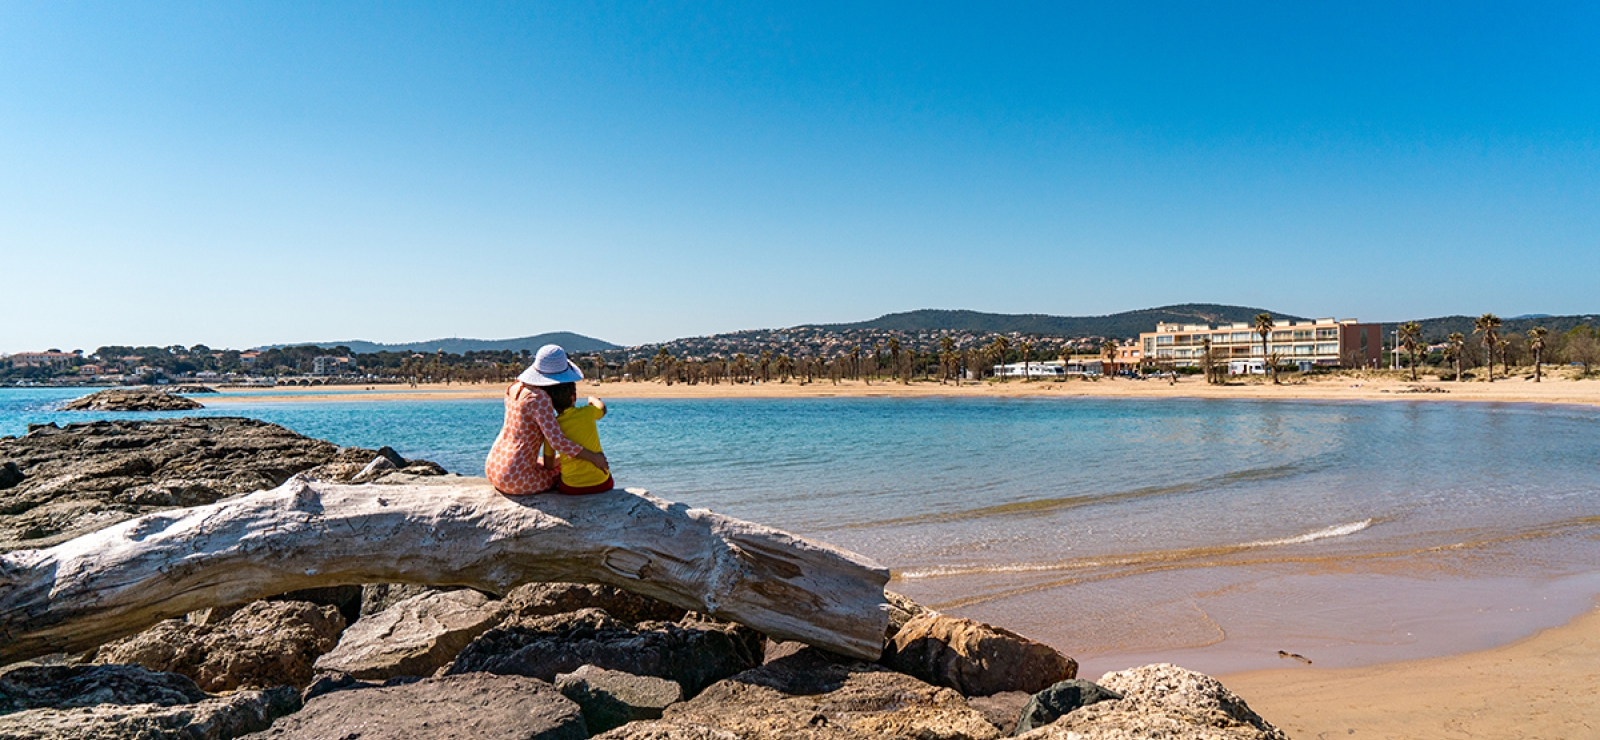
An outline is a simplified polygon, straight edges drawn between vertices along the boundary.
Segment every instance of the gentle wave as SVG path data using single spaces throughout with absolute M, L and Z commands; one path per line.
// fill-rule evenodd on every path
M 993 517 L 1045 514 L 1085 506 L 1113 504 L 1200 492 L 1214 492 L 1236 484 L 1277 481 L 1316 471 L 1325 466 L 1320 462 L 1308 460 L 1299 462 L 1232 471 L 1192 481 L 1142 487 L 1131 490 L 1095 495 L 1075 495 L 1062 497 L 1033 499 L 958 511 L 938 512 L 817 527 L 819 531 L 839 529 L 855 529 L 973 521 Z
M 1245 548 L 1267 547 L 1300 544 L 1330 538 L 1344 536 L 1365 530 L 1376 521 L 1372 517 L 1361 521 L 1338 525 L 1325 528 L 1293 537 L 1247 543 L 1239 546 Z
M 1301 544 L 1324 539 L 1351 535 L 1371 527 L 1378 520 L 1370 518 L 1363 520 L 1324 528 L 1291 537 L 1222 546 L 1148 552 L 1119 557 L 1090 560 L 1075 560 L 1052 563 L 1012 564 L 985 566 L 940 566 L 899 572 L 894 575 L 899 581 L 970 575 L 1064 571 L 1111 566 L 1126 566 L 1149 562 L 1181 560 L 1198 556 L 1215 556 L 1261 548 Z

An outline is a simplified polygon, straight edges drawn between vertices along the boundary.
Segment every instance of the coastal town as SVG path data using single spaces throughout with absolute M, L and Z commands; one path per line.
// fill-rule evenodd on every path
M 1488 313 L 1468 332 L 1429 337 L 1418 321 L 1387 325 L 1347 319 L 1276 319 L 1264 312 L 1252 321 L 1196 324 L 1160 322 L 1132 337 L 943 329 L 840 328 L 807 326 L 773 330 L 750 330 L 573 354 L 575 361 L 599 379 L 708 383 L 805 379 L 1034 379 L 1177 373 L 1227 376 L 1325 372 L 1338 369 L 1409 370 L 1454 377 L 1494 362 L 1502 366 L 1567 365 L 1586 375 L 1600 359 L 1600 324 L 1592 316 L 1502 320 Z M 349 346 L 303 345 L 240 350 L 176 345 L 163 347 L 105 346 L 92 351 L 51 349 L 0 355 L 0 386 L 92 386 L 191 383 L 252 387 L 287 385 L 465 383 L 509 380 L 525 367 L 532 350 L 354 352 Z

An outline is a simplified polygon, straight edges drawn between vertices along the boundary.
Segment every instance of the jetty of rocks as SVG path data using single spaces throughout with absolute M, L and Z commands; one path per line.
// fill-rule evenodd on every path
M 170 411 L 191 410 L 203 408 L 202 404 L 189 398 L 164 391 L 149 389 L 109 389 L 71 400 L 62 406 L 62 410 L 87 411 Z
M 258 421 L 218 417 L 42 426 L 0 442 L 0 631 L 0 726 L 0 738 L 69 739 L 394 738 L 704 740 L 895 738 L 1228 738 L 1277 740 L 1285 736 L 1213 678 L 1164 663 L 1084 681 L 1070 656 L 998 627 L 939 613 L 882 588 L 888 574 L 865 557 L 630 490 L 585 497 L 511 497 L 390 450 L 343 448 Z

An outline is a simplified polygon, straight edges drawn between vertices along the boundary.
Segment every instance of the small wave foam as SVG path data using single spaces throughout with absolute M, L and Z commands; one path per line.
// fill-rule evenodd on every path
M 1377 521 L 1373 517 L 1364 520 L 1327 527 L 1292 537 L 1256 541 L 1228 546 L 1194 548 L 1186 550 L 1161 551 L 1097 560 L 1079 560 L 1051 563 L 1024 563 L 992 565 L 942 566 L 909 570 L 896 573 L 895 578 L 902 581 L 922 579 L 977 575 L 1050 572 L 1077 570 L 1107 566 L 1125 566 L 1158 561 L 1166 562 L 1179 561 L 1195 557 L 1214 556 L 1254 549 L 1302 544 L 1319 540 L 1350 535 L 1367 529 Z
M 1292 537 L 1246 543 L 1240 547 L 1253 548 L 1300 544 L 1318 540 L 1349 535 L 1366 529 L 1375 523 L 1375 519 L 1369 518 L 1364 520 L 1328 527 Z

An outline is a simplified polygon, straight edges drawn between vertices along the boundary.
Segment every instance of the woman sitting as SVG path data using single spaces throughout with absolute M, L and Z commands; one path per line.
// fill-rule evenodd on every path
M 540 493 L 556 487 L 560 468 L 551 461 L 540 462 L 541 448 L 546 444 L 563 455 L 582 460 L 605 472 L 610 470 L 604 453 L 586 450 L 563 434 L 550 398 L 544 389 L 565 382 L 575 382 L 583 377 L 581 371 L 570 362 L 562 347 L 552 344 L 540 348 L 533 363 L 506 391 L 504 423 L 486 461 L 485 474 L 498 491 L 510 495 L 522 495 Z

